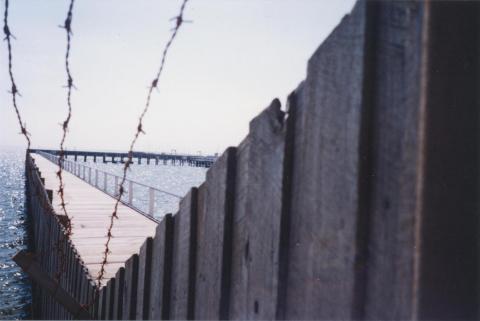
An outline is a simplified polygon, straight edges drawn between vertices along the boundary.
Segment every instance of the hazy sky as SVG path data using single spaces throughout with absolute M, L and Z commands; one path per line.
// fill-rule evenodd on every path
M 353 0 L 270 0 L 189 0 L 184 18 L 193 20 L 192 24 L 184 24 L 167 58 L 166 67 L 159 83 L 159 92 L 155 93 L 144 126 L 146 133 L 139 141 L 136 150 L 168 152 L 175 148 L 178 152 L 203 153 L 222 152 L 227 146 L 236 145 L 247 135 L 249 121 L 276 97 L 283 101 L 305 76 L 307 60 L 330 32 L 353 6 Z M 139 113 L 144 105 L 147 88 L 158 68 L 162 51 L 173 23 L 170 19 L 177 14 L 181 1 L 99 0 L 77 0 L 74 7 L 71 67 L 77 90 L 73 92 L 73 116 L 66 146 L 70 148 L 100 150 L 127 150 L 135 130 Z M 10 0 L 9 26 L 17 40 L 13 41 L 14 70 L 17 84 L 22 95 L 18 103 L 32 137 L 33 147 L 56 148 L 59 144 L 61 129 L 59 124 L 66 116 L 66 98 L 64 60 L 66 40 L 64 30 L 57 27 L 65 20 L 68 1 Z M 4 41 L 0 50 L 0 146 L 25 146 L 11 104 L 11 99 L 7 91 L 10 87 L 7 71 L 6 43 Z

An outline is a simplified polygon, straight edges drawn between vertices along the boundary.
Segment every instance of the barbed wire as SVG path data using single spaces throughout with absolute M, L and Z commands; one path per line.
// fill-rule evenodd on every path
M 63 133 L 60 143 L 60 148 L 58 162 L 58 170 L 56 174 L 59 180 L 59 185 L 58 194 L 60 198 L 60 205 L 66 221 L 65 230 L 65 234 L 59 240 L 59 244 L 57 244 L 57 251 L 62 252 L 64 247 L 62 243 L 67 241 L 71 237 L 72 229 L 71 217 L 69 216 L 66 208 L 65 195 L 64 191 L 65 185 L 63 178 L 63 169 L 65 157 L 65 153 L 64 146 L 68 130 L 68 128 L 72 115 L 72 107 L 71 100 L 72 88 L 74 88 L 70 67 L 70 56 L 72 32 L 71 25 L 73 17 L 73 8 L 75 0 L 70 0 L 67 16 L 64 22 L 64 25 L 59 27 L 66 29 L 67 42 L 65 58 L 65 66 L 67 77 L 67 107 L 68 111 L 67 116 L 61 125 Z M 65 269 L 65 253 L 59 253 L 60 258 L 59 263 L 59 267 L 57 273 L 57 278 L 58 280 Z
M 15 39 L 8 24 L 9 10 L 9 0 L 5 0 L 4 23 L 3 31 L 5 35 L 5 39 L 7 43 L 8 53 L 8 69 L 11 85 L 12 102 L 21 130 L 21 134 L 24 135 L 27 141 L 27 151 L 30 151 L 31 144 L 30 133 L 26 130 L 26 125 L 23 121 L 17 103 L 17 96 L 20 96 L 14 77 L 13 69 L 12 38 Z M 64 188 L 61 172 L 61 165 L 59 165 L 60 169 L 57 173 L 60 179 L 60 187 L 59 191 L 62 199 L 61 205 L 67 219 L 66 236 L 60 237 L 56 245 L 57 254 L 60 258 L 59 262 L 58 270 L 55 277 L 58 281 L 64 271 L 66 258 L 64 251 L 64 244 L 71 234 L 71 225 L 69 217 L 66 211 L 63 192 Z M 71 23 L 73 4 L 74 0 L 72 0 L 70 4 L 69 10 L 65 24 L 65 28 L 70 31 L 68 34 L 68 39 L 66 60 L 68 77 L 68 85 L 69 89 L 68 98 L 69 114 L 63 126 L 64 130 L 61 146 L 62 148 L 65 138 L 66 130 L 71 116 L 70 91 L 72 84 L 71 77 L 68 65 L 68 61 L 70 46 L 70 38 L 71 31 L 70 27 Z
M 118 219 L 117 211 L 123 195 L 125 193 L 124 186 L 126 179 L 127 173 L 133 158 L 133 149 L 140 135 L 145 133 L 143 129 L 143 120 L 150 107 L 151 96 L 154 89 L 157 88 L 159 80 L 164 68 L 167 55 L 171 46 L 177 35 L 180 28 L 184 22 L 190 22 L 183 19 L 184 11 L 188 0 L 184 0 L 180 8 L 179 14 L 171 19 L 175 21 L 175 25 L 172 31 L 171 35 L 164 48 L 162 55 L 160 66 L 154 78 L 149 87 L 145 105 L 140 115 L 139 120 L 134 137 L 130 145 L 128 153 L 128 158 L 124 166 L 122 178 L 119 185 L 119 189 L 113 211 L 110 217 L 110 223 L 107 232 L 107 240 L 105 244 L 105 248 L 101 265 L 97 278 L 98 289 L 101 287 L 101 282 L 105 273 L 105 265 L 107 264 L 108 256 L 111 252 L 109 247 L 112 237 L 112 231 L 115 219 Z
M 70 68 L 70 57 L 72 30 L 73 9 L 75 0 L 70 0 L 66 19 L 61 27 L 65 29 L 67 38 L 67 45 L 65 57 L 65 66 L 67 77 L 67 103 L 68 111 L 67 116 L 61 125 L 63 131 L 60 143 L 60 148 L 58 162 L 58 170 L 56 174 L 59 180 L 59 187 L 58 192 L 60 199 L 60 205 L 65 218 L 65 232 L 59 240 L 56 246 L 58 255 L 60 259 L 58 269 L 56 275 L 56 279 L 60 279 L 65 269 L 65 261 L 66 259 L 62 244 L 68 240 L 72 234 L 72 225 L 71 218 L 68 214 L 66 206 L 65 193 L 65 184 L 63 176 L 63 167 L 65 159 L 65 151 L 64 147 L 70 122 L 72 117 L 72 105 L 71 101 L 72 93 L 72 89 L 75 88 Z M 179 14 L 170 20 L 175 20 L 175 25 L 162 53 L 160 65 L 154 78 L 149 87 L 145 105 L 140 115 L 135 134 L 129 148 L 127 161 L 123 169 L 123 173 L 113 211 L 110 217 L 110 223 L 108 227 L 106 243 L 100 270 L 97 277 L 98 287 L 97 292 L 100 287 L 104 274 L 110 251 L 109 245 L 112 238 L 112 231 L 115 219 L 118 219 L 118 209 L 121 199 L 125 192 L 124 186 L 129 168 L 132 163 L 133 155 L 133 149 L 140 135 L 145 133 L 143 129 L 143 120 L 150 107 L 151 97 L 154 89 L 158 88 L 158 83 L 166 62 L 166 58 L 172 44 L 175 39 L 182 24 L 189 21 L 183 19 L 184 11 L 188 0 L 184 0 L 181 5 Z M 9 74 L 12 88 L 10 92 L 12 96 L 12 102 L 21 130 L 27 141 L 29 151 L 31 146 L 31 139 L 18 107 L 17 98 L 20 94 L 14 78 L 13 71 L 12 45 L 10 40 L 15 39 L 8 26 L 9 0 L 5 0 L 4 25 L 3 29 L 7 43 L 8 55 Z M 92 303 L 87 303 L 88 307 Z
M 9 76 L 11 84 L 11 90 L 12 102 L 16 115 L 21 130 L 21 134 L 26 137 L 27 143 L 27 150 L 30 150 L 31 144 L 30 135 L 26 128 L 26 123 L 24 123 L 19 110 L 17 103 L 17 96 L 20 96 L 14 77 L 13 72 L 13 65 L 12 48 L 11 39 L 15 38 L 11 32 L 8 24 L 9 6 L 9 0 L 5 0 L 4 23 L 3 31 L 5 35 L 4 39 L 7 43 L 8 53 L 8 68 Z

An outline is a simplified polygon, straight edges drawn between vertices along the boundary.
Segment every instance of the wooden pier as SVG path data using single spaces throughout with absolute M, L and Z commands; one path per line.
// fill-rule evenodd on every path
M 92 278 L 97 276 L 105 247 L 107 228 L 116 199 L 100 191 L 88 183 L 64 170 L 65 197 L 67 213 L 71 216 L 72 226 L 72 235 L 71 239 L 75 246 L 77 253 L 82 259 Z M 118 219 L 112 231 L 113 237 L 111 243 L 112 252 L 109 257 L 109 262 L 106 267 L 105 277 L 107 280 L 114 276 L 116 272 L 125 262 L 128 258 L 137 252 L 147 237 L 153 236 L 157 225 L 156 221 L 143 215 L 127 206 L 120 204 L 118 211 Z M 57 176 L 58 166 L 41 156 L 33 154 L 32 158 L 45 181 L 44 186 L 47 191 L 57 191 L 59 185 L 59 181 Z M 52 205 L 55 212 L 61 215 L 62 211 L 57 193 L 52 192 Z
M 169 163 L 172 165 L 176 165 L 181 166 L 185 165 L 199 167 L 210 167 L 218 157 L 214 156 L 188 155 L 160 153 L 136 152 L 132 152 L 132 159 L 137 161 L 140 165 L 144 159 L 148 165 L 152 162 L 156 165 Z M 76 161 L 83 159 L 84 162 L 89 158 L 94 162 L 101 161 L 105 163 L 109 162 L 114 163 L 124 163 L 128 158 L 128 153 L 110 152 L 86 151 L 79 151 L 65 150 L 64 154 L 67 159 L 71 157 Z M 32 153 L 42 152 L 54 155 L 59 155 L 60 151 L 58 150 L 40 149 L 31 149 Z
M 76 225 L 72 241 L 65 250 L 69 264 L 59 286 L 87 307 L 90 317 L 96 319 L 190 319 L 213 320 L 227 319 L 350 320 L 471 320 L 479 318 L 480 286 L 480 227 L 478 198 L 480 191 L 480 2 L 418 1 L 359 1 L 309 60 L 306 79 L 290 94 L 285 113 L 277 99 L 250 123 L 249 134 L 238 147 L 229 147 L 210 167 L 203 185 L 192 189 L 180 202 L 178 213 L 166 215 L 158 225 L 124 207 L 115 232 L 117 237 L 108 276 L 114 276 L 101 287 L 95 300 L 91 281 L 106 232 L 105 216 L 112 210 L 113 200 L 70 176 L 66 185 L 69 206 Z M 39 265 L 51 276 L 60 258 L 53 249 L 62 231 L 56 200 L 49 197 L 48 189 L 56 190 L 53 164 L 36 157 L 35 165 L 27 154 L 27 188 L 28 210 L 34 222 L 34 249 Z M 69 319 L 75 317 L 34 282 L 34 316 L 46 319 Z
M 92 300 L 96 288 L 95 283 L 103 258 L 107 236 L 107 228 L 115 201 L 113 197 L 100 191 L 81 179 L 69 173 L 64 170 L 65 197 L 67 212 L 71 218 L 72 226 L 72 235 L 69 242 L 69 246 L 64 250 L 67 262 L 65 267 L 66 271 L 62 276 L 64 285 L 71 281 L 77 287 L 69 290 L 78 291 L 75 295 L 78 301 L 87 304 Z M 37 154 L 30 154 L 27 158 L 27 175 L 29 183 L 29 193 L 37 192 L 33 195 L 28 195 L 30 213 L 38 213 L 33 216 L 34 244 L 37 254 L 41 254 L 41 258 L 48 257 L 47 261 L 41 260 L 45 268 L 53 275 L 59 271 L 60 262 L 55 249 L 61 243 L 59 234 L 62 230 L 61 225 L 63 214 L 56 191 L 59 185 L 59 181 L 57 176 L 58 166 L 49 160 Z M 112 231 L 113 237 L 110 244 L 110 253 L 108 262 L 105 267 L 104 284 L 116 274 L 119 269 L 124 267 L 127 259 L 138 252 L 145 239 L 154 235 L 157 225 L 156 221 L 138 212 L 127 206 L 120 204 L 118 211 L 118 219 Z M 53 315 L 51 311 L 45 309 L 55 304 L 47 300 L 42 304 L 38 302 L 42 296 L 42 291 L 34 293 L 35 315 L 42 318 Z M 68 318 L 67 313 L 57 306 L 56 318 Z M 51 220 L 45 221 L 47 215 L 58 218 Z M 47 205 L 44 200 L 39 200 L 43 196 L 48 196 Z

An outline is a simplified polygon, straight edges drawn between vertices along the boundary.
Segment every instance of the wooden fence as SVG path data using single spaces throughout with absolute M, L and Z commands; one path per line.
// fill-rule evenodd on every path
M 250 123 L 250 133 L 238 147 L 227 149 L 208 171 L 206 182 L 198 188 L 193 188 L 181 202 L 179 212 L 165 217 L 158 226 L 155 237 L 147 239 L 138 254 L 133 255 L 101 291 L 92 314 L 99 319 L 473 319 L 479 318 L 479 270 L 480 62 L 480 2 L 416 1 L 360 1 L 311 57 L 306 78 L 288 98 L 287 112 L 282 112 L 278 99 Z M 50 270 L 56 259 L 54 253 L 43 253 L 44 244 L 57 239 L 55 220 L 34 207 L 29 210 L 36 218 L 35 243 L 45 269 Z M 82 301 L 91 294 L 91 282 L 85 277 L 80 260 L 69 246 L 69 267 L 64 285 Z M 50 312 L 49 298 L 41 295 L 42 289 L 34 288 L 35 308 L 42 317 L 67 317 L 60 308 Z M 38 179 L 29 175 L 30 204 L 44 201 Z
M 44 189 L 44 181 L 32 158 L 27 153 L 26 164 L 26 180 L 27 210 L 32 229 L 31 242 L 32 249 L 35 255 L 32 259 L 39 264 L 40 271 L 33 271 L 42 278 L 41 282 L 32 282 L 32 310 L 34 319 L 68 319 L 85 315 L 78 309 L 79 305 L 85 305 L 92 302 L 96 288 L 94 281 L 90 276 L 81 258 L 77 253 L 73 244 L 62 236 L 65 230 L 60 216 L 55 213 L 51 205 L 52 191 Z M 64 290 L 73 297 L 75 304 L 60 305 L 54 297 L 64 294 Z M 94 313 L 94 305 L 90 305 L 90 314 Z M 50 277 L 43 277 L 40 273 L 45 274 Z

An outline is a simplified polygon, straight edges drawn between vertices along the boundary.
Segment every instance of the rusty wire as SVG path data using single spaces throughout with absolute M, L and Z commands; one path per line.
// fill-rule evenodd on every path
M 12 38 L 16 39 L 11 32 L 8 24 L 9 4 L 9 0 L 5 0 L 4 23 L 3 31 L 5 35 L 4 39 L 7 43 L 8 53 L 8 69 L 11 85 L 11 91 L 9 92 L 12 96 L 12 102 L 21 131 L 20 135 L 21 134 L 26 137 L 27 143 L 27 150 L 30 150 L 31 144 L 30 135 L 26 129 L 26 123 L 23 122 L 18 106 L 17 101 L 17 96 L 20 96 L 14 77 L 13 72 L 13 67 L 12 46 L 11 42 Z
M 119 185 L 119 189 L 113 211 L 110 217 L 110 222 L 107 233 L 107 240 L 105 244 L 105 248 L 101 265 L 97 278 L 98 289 L 100 287 L 105 271 L 105 266 L 107 262 L 110 251 L 109 245 L 112 238 L 112 231 L 115 219 L 118 219 L 117 211 L 122 197 L 125 192 L 124 188 L 124 184 L 126 180 L 127 172 L 132 162 L 133 154 L 133 149 L 140 135 L 145 133 L 143 129 L 143 120 L 150 107 L 151 96 L 154 89 L 158 87 L 158 82 L 163 71 L 167 55 L 172 44 L 175 39 L 182 24 L 186 22 L 183 17 L 184 11 L 188 0 L 184 0 L 180 8 L 179 14 L 170 20 L 175 20 L 175 25 L 172 29 L 171 35 L 164 48 L 162 55 L 161 62 L 154 79 L 149 86 L 145 105 L 142 112 L 141 112 L 134 137 L 130 145 L 128 153 L 128 158 L 124 166 L 122 179 Z
M 71 237 L 72 231 L 71 217 L 70 217 L 67 212 L 64 192 L 65 186 L 63 176 L 63 170 L 65 155 L 64 146 L 68 130 L 68 128 L 72 115 L 72 109 L 71 98 L 72 90 L 74 87 L 70 67 L 70 55 L 72 31 L 71 26 L 73 15 L 73 8 L 75 0 L 71 0 L 68 9 L 67 16 L 61 28 L 65 29 L 67 38 L 67 42 L 65 58 L 65 66 L 67 77 L 67 85 L 65 86 L 67 89 L 67 107 L 68 111 L 67 116 L 61 125 L 63 130 L 60 147 L 58 162 L 58 170 L 56 174 L 59 180 L 59 185 L 58 194 L 60 198 L 60 205 L 65 217 L 66 222 L 65 225 L 65 235 L 59 239 L 59 244 L 57 244 L 57 251 L 59 251 L 60 260 L 56 278 L 59 279 L 65 268 L 65 253 L 63 253 L 63 243 Z

